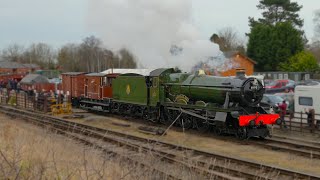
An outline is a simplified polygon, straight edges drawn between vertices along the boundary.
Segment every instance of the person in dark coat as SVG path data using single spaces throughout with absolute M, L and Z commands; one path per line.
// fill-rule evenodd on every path
M 307 111 L 305 108 L 305 112 L 307 115 L 307 122 L 310 129 L 311 127 L 311 132 L 313 132 L 313 130 L 315 127 L 314 121 L 315 119 L 315 113 L 314 109 L 311 108 Z
M 282 121 L 282 123 L 284 126 L 284 128 L 288 128 L 287 127 L 285 123 L 285 118 L 287 107 L 286 101 L 285 100 L 278 106 L 280 110 L 280 113 L 279 114 Z
M 18 82 L 16 78 L 14 81 L 13 79 L 12 85 L 12 89 L 16 91 L 17 89 L 17 84 Z
M 2 89 L 4 85 L 4 84 L 3 80 L 0 80 L 0 89 Z

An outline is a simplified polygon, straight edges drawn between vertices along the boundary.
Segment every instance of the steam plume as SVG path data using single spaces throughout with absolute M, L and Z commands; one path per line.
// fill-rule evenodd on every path
M 89 0 L 88 27 L 97 33 L 104 41 L 108 48 L 115 50 L 122 48 L 127 48 L 138 57 L 140 64 L 147 68 L 170 67 L 177 66 L 186 71 L 190 71 L 192 66 L 198 62 L 203 61 L 208 58 L 222 54 L 217 45 L 210 42 L 209 38 L 205 39 L 201 39 L 198 31 L 192 22 L 192 5 L 191 0 Z M 173 55 L 170 49 L 174 45 L 180 48 L 180 52 Z

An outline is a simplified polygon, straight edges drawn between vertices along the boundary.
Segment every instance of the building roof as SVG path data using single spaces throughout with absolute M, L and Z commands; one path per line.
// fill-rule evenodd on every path
M 250 58 L 243 54 L 238 51 L 226 51 L 228 52 L 224 52 L 225 57 L 228 58 L 232 58 L 233 56 L 240 55 L 246 59 L 247 60 L 251 62 L 256 65 L 257 63 L 257 62 L 251 59 Z
M 0 66 L 1 68 L 5 68 L 12 69 L 10 68 L 14 69 L 19 68 L 25 68 L 22 66 L 23 65 L 15 62 L 7 61 L 0 61 Z
M 24 67 L 29 68 L 39 68 L 39 65 L 35 64 L 22 64 Z
M 37 74 L 29 74 L 23 78 L 20 82 L 22 84 L 28 84 L 43 83 L 49 83 L 49 81 L 47 77 Z
M 23 64 L 15 62 L 9 61 L 0 61 L 0 68 L 12 69 L 25 68 L 39 68 L 39 66 L 35 64 Z

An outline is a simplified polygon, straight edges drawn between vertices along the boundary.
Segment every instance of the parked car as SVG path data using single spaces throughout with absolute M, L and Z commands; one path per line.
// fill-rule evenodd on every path
M 289 93 L 276 93 L 275 95 L 280 97 L 286 101 L 287 105 L 287 110 L 293 112 L 294 112 L 294 95 L 296 95 L 292 92 L 287 92 Z
M 287 93 L 277 93 L 273 95 L 278 96 L 287 101 L 291 104 L 292 102 L 293 104 L 294 98 L 294 93 L 291 92 Z
M 272 81 L 267 85 L 265 86 L 266 90 L 266 93 L 276 93 L 285 92 L 294 91 L 295 85 L 295 81 L 289 80 L 274 80 L 276 81 Z
M 268 111 L 269 111 L 271 106 L 273 108 L 275 112 L 279 111 L 278 105 L 282 103 L 284 99 L 281 97 L 276 95 L 268 94 L 264 94 L 262 99 L 260 105 L 266 109 Z M 286 101 L 287 107 L 287 111 L 289 106 L 289 101 Z
M 270 83 L 274 82 L 275 81 L 271 79 L 264 79 L 264 84 L 265 88 L 267 85 L 268 87 Z
M 318 80 L 314 80 L 310 79 L 308 80 L 300 81 L 296 83 L 296 86 L 300 85 L 309 86 L 319 85 L 320 83 L 320 81 Z

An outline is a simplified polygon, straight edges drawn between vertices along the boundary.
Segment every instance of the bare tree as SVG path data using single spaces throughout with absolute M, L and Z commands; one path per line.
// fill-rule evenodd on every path
M 79 53 L 79 46 L 75 44 L 66 44 L 59 50 L 58 54 L 58 58 L 57 58 L 59 66 L 61 66 L 62 67 L 64 71 L 84 71 L 84 68 L 80 68 L 85 64 L 81 63 Z
M 24 59 L 29 63 L 34 63 L 39 65 L 43 68 L 48 69 L 53 69 L 55 66 L 55 62 L 54 62 L 56 54 L 52 47 L 44 43 L 36 43 L 38 44 L 34 44 L 30 45 L 30 46 L 24 54 L 25 58 Z
M 21 46 L 17 44 L 13 44 L 11 45 L 10 45 L 2 51 L 2 55 L 1 55 L 4 60 L 12 61 L 15 62 L 19 62 L 23 61 L 23 54 L 24 50 L 23 46 Z
M 307 47 L 310 52 L 315 56 L 319 63 L 320 63 L 320 9 L 316 11 L 315 11 L 313 20 L 315 28 L 314 29 L 314 35 L 313 42 Z
M 313 42 L 313 43 L 309 45 L 308 49 L 316 58 L 319 63 L 320 63 L 320 41 L 317 41 Z
M 83 38 L 83 42 L 80 44 L 67 44 L 63 46 L 57 51 L 47 44 L 43 43 L 37 43 L 31 44 L 28 48 L 24 49 L 23 47 L 16 44 L 9 46 L 2 51 L 1 55 L 3 59 L 22 63 L 28 63 L 37 64 L 43 68 L 47 69 L 51 69 L 56 68 L 57 63 L 65 71 L 100 72 L 109 68 L 136 68 L 137 66 L 134 55 L 130 51 L 126 49 L 122 49 L 118 52 L 115 53 L 103 47 L 102 41 L 94 36 Z
M 80 46 L 80 52 L 82 60 L 86 62 L 87 70 L 89 72 L 101 71 L 100 61 L 102 60 L 99 58 L 105 54 L 101 52 L 102 41 L 94 36 L 90 36 L 85 38 Z
M 119 53 L 121 58 L 120 61 L 120 65 L 122 66 L 118 68 L 136 68 L 137 66 L 137 64 L 135 58 L 131 52 L 130 52 L 126 49 L 121 49 Z
M 320 41 L 320 37 L 319 39 L 320 35 L 320 9 L 316 11 L 315 12 L 314 16 L 315 14 L 313 21 L 315 25 L 315 30 L 314 28 L 315 35 L 315 39 L 319 41 Z
M 218 32 L 218 34 L 213 34 L 210 39 L 213 42 L 219 45 L 221 51 L 225 52 L 230 51 L 239 51 L 243 53 L 245 53 L 244 41 L 240 38 L 238 32 L 232 27 L 227 27 L 220 29 Z

